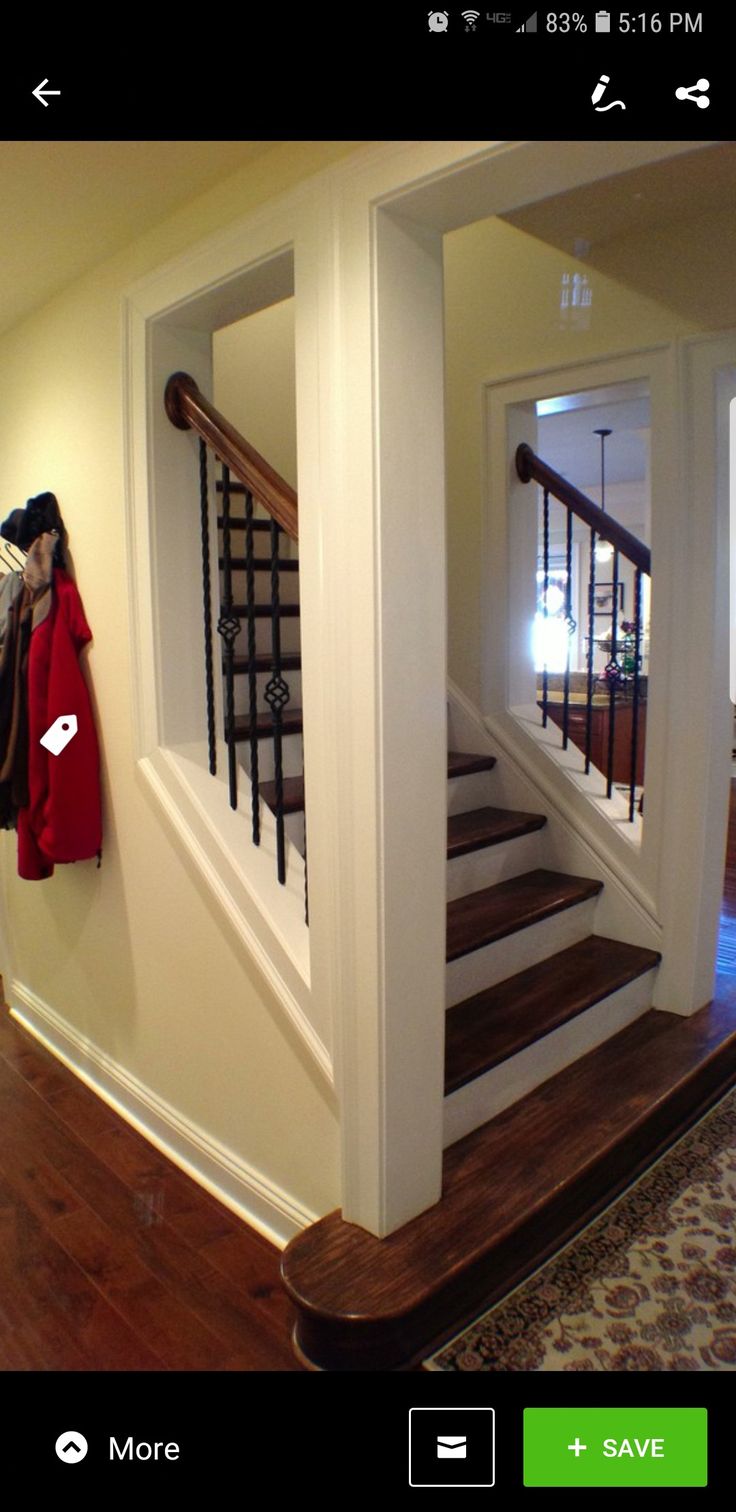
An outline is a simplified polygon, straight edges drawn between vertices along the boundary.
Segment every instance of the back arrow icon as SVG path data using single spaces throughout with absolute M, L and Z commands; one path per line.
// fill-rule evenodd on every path
M 47 89 L 48 79 L 45 79 L 31 92 L 47 109 L 49 102 L 45 95 L 54 95 L 59 96 L 61 91 L 57 89 Z

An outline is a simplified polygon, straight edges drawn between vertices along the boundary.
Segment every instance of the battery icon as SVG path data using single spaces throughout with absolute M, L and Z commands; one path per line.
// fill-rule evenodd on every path
M 610 33 L 611 29 L 611 20 L 610 13 L 605 11 L 597 11 L 595 18 L 595 28 L 596 32 L 606 33 Z

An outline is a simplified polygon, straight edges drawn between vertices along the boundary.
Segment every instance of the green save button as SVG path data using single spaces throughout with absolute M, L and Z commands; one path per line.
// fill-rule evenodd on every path
M 524 1485 L 528 1487 L 703 1487 L 707 1485 L 707 1411 L 703 1408 L 527 1408 L 524 1412 Z

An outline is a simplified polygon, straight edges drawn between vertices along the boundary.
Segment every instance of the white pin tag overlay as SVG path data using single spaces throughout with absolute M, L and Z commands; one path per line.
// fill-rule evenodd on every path
M 78 723 L 76 715 L 71 714 L 59 716 L 40 739 L 40 743 L 55 756 L 59 755 L 74 737 L 78 730 Z

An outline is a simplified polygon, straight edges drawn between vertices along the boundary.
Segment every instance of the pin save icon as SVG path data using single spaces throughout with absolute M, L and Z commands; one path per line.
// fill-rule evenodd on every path
M 57 1438 L 55 1446 L 57 1456 L 66 1464 L 75 1464 L 84 1459 L 88 1451 L 88 1444 L 86 1438 L 81 1433 L 74 1431 L 66 1431 Z
M 57 756 L 64 750 L 77 732 L 78 724 L 76 715 L 71 714 L 59 716 L 44 734 L 40 738 L 40 743 L 53 754 Z

